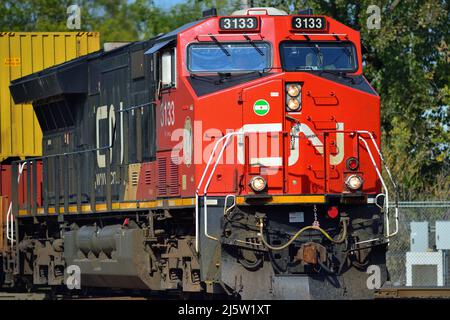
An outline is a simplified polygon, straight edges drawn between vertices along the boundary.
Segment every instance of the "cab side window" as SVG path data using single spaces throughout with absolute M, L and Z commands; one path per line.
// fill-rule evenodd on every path
M 160 78 L 162 88 L 172 88 L 176 87 L 176 47 L 167 48 L 160 51 L 158 55 L 159 57 L 159 80 Z

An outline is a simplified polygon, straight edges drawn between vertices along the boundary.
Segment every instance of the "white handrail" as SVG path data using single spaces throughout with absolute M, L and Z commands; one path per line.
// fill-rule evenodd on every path
M 216 151 L 219 143 L 225 139 L 228 135 L 227 133 L 226 135 L 220 138 L 216 143 L 213 149 L 209 158 L 206 166 L 204 170 L 201 178 L 196 190 L 196 194 L 195 215 L 195 221 L 196 219 L 195 228 L 195 248 L 198 253 L 199 241 L 199 199 L 198 194 L 209 167 L 211 162 Z
M 386 234 L 389 235 L 390 222 L 389 219 L 389 191 L 386 185 L 379 169 L 373 157 L 372 152 L 371 152 L 368 144 L 364 138 L 360 137 L 359 138 L 365 145 L 373 165 L 385 191 L 385 201 L 384 199 L 385 207 L 385 216 Z M 378 238 L 374 239 L 370 240 L 372 241 L 367 240 L 355 243 L 357 244 L 375 241 L 380 239 Z
M 391 182 L 392 183 L 394 188 L 397 189 L 397 186 L 389 169 L 386 164 L 386 162 L 382 154 L 375 141 L 375 139 L 372 134 L 371 132 L 364 130 L 359 130 L 358 133 L 368 134 L 370 137 L 372 141 L 372 142 L 376 149 L 378 154 L 379 154 L 381 160 L 386 171 L 387 172 Z
M 239 131 L 241 132 L 232 132 L 228 133 L 217 140 L 206 165 L 196 190 L 196 207 L 195 216 L 196 222 L 195 231 L 196 235 L 195 246 L 196 250 L 198 253 L 199 241 L 199 192 L 220 143 L 225 140 L 208 178 L 203 191 L 204 211 L 204 232 L 205 236 L 213 240 L 218 241 L 219 239 L 208 234 L 207 225 L 208 227 L 207 212 L 207 191 L 218 164 L 229 141 L 232 136 L 245 134 L 246 132 Z M 395 213 L 395 231 L 390 234 L 389 205 L 389 191 L 375 160 L 368 144 L 364 138 L 360 137 L 359 138 L 365 145 L 373 165 L 386 193 L 385 198 L 385 215 L 386 233 L 385 238 L 389 238 L 396 235 L 399 229 L 399 215 L 397 199 L 396 198 Z M 371 132 L 363 130 L 358 130 L 357 133 L 362 134 L 368 134 L 387 172 L 391 182 L 395 190 L 397 187 L 391 173 L 387 166 L 380 150 L 377 145 L 374 137 Z M 379 238 L 375 238 L 354 243 L 359 244 L 381 240 Z
M 208 234 L 207 228 L 208 224 L 207 215 L 207 191 L 211 182 L 212 178 L 221 158 L 222 158 L 223 153 L 229 142 L 231 137 L 239 135 L 246 135 L 244 134 L 254 132 L 252 131 L 246 131 L 245 129 L 242 131 L 230 132 L 225 135 L 217 140 L 208 160 L 207 164 L 204 170 L 201 178 L 196 190 L 196 242 L 195 247 L 198 252 L 198 236 L 199 232 L 198 225 L 198 219 L 199 215 L 198 208 L 198 194 L 205 178 L 214 156 L 218 146 L 224 139 L 225 141 L 219 153 L 209 176 L 206 183 L 203 191 L 204 211 L 204 232 L 205 236 L 216 241 L 220 240 Z M 280 132 L 279 128 L 278 130 L 256 131 L 259 133 L 266 132 Z
M 224 140 L 226 140 L 222 147 L 220 151 L 210 175 L 207 180 L 204 190 L 203 194 L 204 208 L 204 232 L 205 236 L 213 240 L 218 241 L 218 239 L 208 234 L 207 228 L 208 224 L 207 215 L 207 190 L 210 184 L 213 175 L 227 145 L 231 137 L 235 135 L 244 134 L 244 132 L 230 132 L 225 135 L 216 141 L 215 145 L 211 153 L 199 183 L 196 190 L 196 235 L 195 248 L 198 253 L 199 237 L 199 220 L 198 222 L 199 214 L 199 205 L 198 196 L 199 192 L 207 173 L 217 149 L 220 143 Z
M 368 153 L 379 178 L 385 191 L 385 197 L 384 201 L 385 205 L 385 218 L 386 232 L 385 239 L 395 236 L 398 232 L 399 228 L 399 216 L 398 203 L 396 198 L 394 210 L 396 211 L 394 216 L 395 220 L 395 231 L 392 233 L 390 233 L 389 205 L 389 191 L 378 167 L 368 144 L 366 140 L 360 136 L 359 139 L 363 142 L 366 147 Z M 377 145 L 373 136 L 371 132 L 365 131 L 356 131 L 359 133 L 368 134 L 382 162 L 387 172 L 394 189 L 398 188 L 397 187 L 391 174 L 387 166 L 380 150 Z M 359 244 L 372 242 L 380 240 L 379 238 L 375 238 L 371 239 L 357 242 L 354 244 Z
M 9 206 L 6 218 L 6 233 L 7 239 L 11 242 L 11 246 L 15 241 L 14 236 L 14 217 L 12 217 L 12 201 L 11 199 Z M 20 179 L 23 172 L 23 170 L 27 162 L 26 161 L 24 162 L 18 166 L 19 172 L 17 180 L 18 185 L 20 183 Z
M 204 232 L 205 236 L 213 240 L 218 241 L 219 241 L 219 239 L 208 234 L 207 225 L 208 227 L 207 216 L 207 190 L 209 186 L 215 171 L 219 162 L 222 157 L 224 151 L 230 140 L 231 136 L 239 134 L 243 134 L 243 132 L 234 132 L 226 135 L 227 137 L 220 151 L 213 168 L 211 171 L 210 175 L 205 185 L 203 196 L 204 206 Z

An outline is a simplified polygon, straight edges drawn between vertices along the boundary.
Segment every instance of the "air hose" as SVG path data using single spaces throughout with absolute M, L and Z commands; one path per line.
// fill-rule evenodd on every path
M 343 225 L 343 233 L 341 238 L 337 240 L 335 240 L 324 230 L 318 226 L 308 226 L 304 227 L 297 232 L 288 242 L 283 245 L 276 247 L 269 244 L 267 242 L 264 237 L 263 232 L 264 225 L 263 220 L 264 219 L 260 218 L 259 227 L 260 231 L 259 236 L 263 243 L 266 247 L 272 250 L 277 251 L 285 249 L 295 241 L 304 231 L 309 230 L 315 230 L 319 231 L 329 240 L 334 243 L 341 243 L 346 239 L 347 233 L 347 226 L 346 222 L 341 220 L 341 221 Z

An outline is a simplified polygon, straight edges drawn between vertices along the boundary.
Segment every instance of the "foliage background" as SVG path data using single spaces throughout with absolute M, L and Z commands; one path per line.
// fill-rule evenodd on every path
M 327 15 L 361 32 L 366 76 L 381 96 L 382 110 L 383 150 L 399 186 L 402 200 L 450 199 L 450 101 L 449 4 L 449 0 L 358 0 L 293 0 L 281 1 L 253 0 L 253 6 L 272 6 L 294 13 L 300 8 L 312 8 L 314 13 Z M 67 6 L 78 3 L 82 10 L 82 31 L 100 31 L 103 42 L 136 40 L 148 38 L 173 29 L 185 23 L 201 17 L 201 11 L 214 5 L 222 15 L 241 7 L 243 0 L 188 0 L 165 10 L 159 7 L 151 0 L 2 0 L 0 7 L 0 31 L 66 31 Z M 381 29 L 368 29 L 367 21 L 371 13 L 366 8 L 374 4 L 381 8 Z

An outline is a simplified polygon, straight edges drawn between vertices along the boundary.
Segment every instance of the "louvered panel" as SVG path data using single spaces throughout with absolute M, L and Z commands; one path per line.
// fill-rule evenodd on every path
M 131 184 L 132 186 L 136 186 L 138 185 L 139 177 L 139 172 L 137 171 L 132 171 L 131 174 Z
M 158 184 L 157 188 L 158 192 L 158 196 L 166 196 L 167 194 L 167 158 L 163 157 L 164 158 L 158 158 L 158 166 L 157 171 L 158 169 Z
M 179 165 L 177 159 L 172 158 L 172 161 L 170 161 L 169 170 L 169 194 L 172 196 L 176 196 L 180 194 L 179 170 Z
M 149 169 L 145 170 L 145 172 L 144 181 L 146 185 L 150 185 L 152 180 L 151 173 L 151 171 L 152 170 Z

